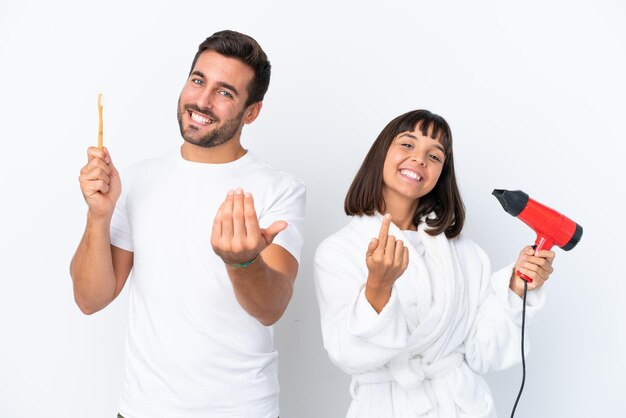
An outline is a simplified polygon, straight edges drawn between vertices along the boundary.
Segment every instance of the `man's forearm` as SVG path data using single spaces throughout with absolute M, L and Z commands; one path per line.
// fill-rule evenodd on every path
M 269 326 L 278 321 L 286 309 L 293 292 L 293 283 L 294 279 L 285 274 L 271 268 L 265 261 L 261 254 L 253 263 L 246 267 L 239 267 L 227 266 L 227 270 L 233 286 L 236 298 L 245 311 L 264 325 Z
M 72 260 L 70 267 L 70 273 L 72 277 L 75 301 L 83 313 L 90 314 L 98 311 L 108 305 L 116 295 L 116 278 L 112 259 L 109 230 L 110 226 L 110 219 L 94 219 L 88 215 L 87 226 L 78 248 Z

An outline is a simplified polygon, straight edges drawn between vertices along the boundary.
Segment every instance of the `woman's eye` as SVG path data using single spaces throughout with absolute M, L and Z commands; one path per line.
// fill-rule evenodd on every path
M 402 143 L 401 146 L 402 147 L 409 149 L 413 147 L 412 144 L 408 143 Z
M 432 159 L 438 162 L 441 162 L 441 158 L 440 158 L 436 155 L 432 154 L 430 155 L 431 159 Z

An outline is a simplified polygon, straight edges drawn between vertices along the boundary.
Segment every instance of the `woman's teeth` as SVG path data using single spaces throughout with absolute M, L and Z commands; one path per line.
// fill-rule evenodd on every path
M 414 172 L 409 170 L 401 170 L 400 173 L 405 176 L 415 180 L 419 181 L 423 178 Z

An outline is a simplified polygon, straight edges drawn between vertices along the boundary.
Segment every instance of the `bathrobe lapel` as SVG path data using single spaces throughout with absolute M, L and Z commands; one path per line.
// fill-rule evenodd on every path
M 425 222 L 421 222 L 417 232 L 425 250 L 423 257 L 401 230 L 391 223 L 389 234 L 404 242 L 409 252 L 409 265 L 403 274 L 394 284 L 406 317 L 410 333 L 406 348 L 390 361 L 389 370 L 395 381 L 407 391 L 401 396 L 406 396 L 409 408 L 419 416 L 428 414 L 433 408 L 429 393 L 435 390 L 441 399 L 448 399 L 441 407 L 443 411 L 452 408 L 453 402 L 447 398 L 447 392 L 440 390 L 425 382 L 425 377 L 433 377 L 430 365 L 446 371 L 459 366 L 463 358 L 461 353 L 443 358 L 445 349 L 451 336 L 450 325 L 456 319 L 456 315 L 463 315 L 465 310 L 460 305 L 464 289 L 464 283 L 462 269 L 458 262 L 454 240 L 448 240 L 443 233 L 433 237 L 425 232 Z M 355 225 L 362 231 L 371 235 L 367 240 L 377 236 L 382 220 L 382 215 L 363 217 L 356 221 L 363 225 Z M 425 385 L 431 388 L 427 391 Z

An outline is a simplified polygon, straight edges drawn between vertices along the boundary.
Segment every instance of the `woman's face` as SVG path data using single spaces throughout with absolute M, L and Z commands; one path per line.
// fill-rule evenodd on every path
M 383 169 L 383 196 L 385 203 L 388 208 L 401 204 L 417 205 L 419 198 L 429 193 L 435 186 L 441 174 L 445 159 L 445 153 L 442 144 L 436 139 L 422 135 L 419 122 L 415 130 L 401 133 L 394 138 L 388 150 Z

